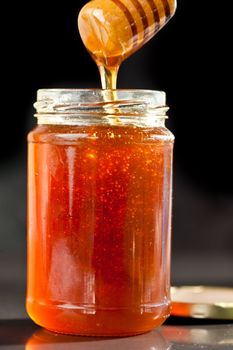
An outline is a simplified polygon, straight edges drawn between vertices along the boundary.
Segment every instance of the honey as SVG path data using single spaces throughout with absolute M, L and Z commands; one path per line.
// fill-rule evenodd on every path
M 56 332 L 86 335 L 129 335 L 142 333 L 162 324 L 170 312 L 169 292 L 170 267 L 169 262 L 170 250 L 169 235 L 171 215 L 171 173 L 173 138 L 165 128 L 140 128 L 108 126 L 84 127 L 75 126 L 41 125 L 29 134 L 29 247 L 27 309 L 30 316 L 36 323 Z
M 176 0 L 92 0 L 85 5 L 79 14 L 78 21 L 79 31 L 84 44 L 99 67 L 103 89 L 116 89 L 117 75 L 121 63 L 128 57 L 143 46 L 147 42 L 165 25 L 174 14 L 176 9 Z

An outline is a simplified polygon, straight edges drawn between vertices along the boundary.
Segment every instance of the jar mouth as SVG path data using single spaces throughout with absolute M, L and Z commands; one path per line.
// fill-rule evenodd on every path
M 111 119 L 117 118 L 125 121 L 129 119 L 142 118 L 146 119 L 151 118 L 155 120 L 164 120 L 167 118 L 166 113 L 169 109 L 166 105 L 166 94 L 162 91 L 132 89 L 128 90 L 124 89 L 112 90 L 90 89 L 40 89 L 37 93 L 37 101 L 34 105 L 36 112 L 35 117 L 38 117 L 38 124 L 72 124 L 84 122 L 86 118 L 91 117 L 95 119 L 102 118 L 102 124 L 106 118 L 107 123 Z

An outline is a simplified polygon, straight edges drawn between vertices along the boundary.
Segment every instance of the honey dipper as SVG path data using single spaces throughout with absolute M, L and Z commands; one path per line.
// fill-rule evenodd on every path
M 176 0 L 92 0 L 83 7 L 79 15 L 78 20 L 79 31 L 84 44 L 100 68 L 107 70 L 107 73 L 113 70 L 117 70 L 122 62 L 126 58 L 136 51 L 152 38 L 168 21 L 174 15 L 176 8 Z

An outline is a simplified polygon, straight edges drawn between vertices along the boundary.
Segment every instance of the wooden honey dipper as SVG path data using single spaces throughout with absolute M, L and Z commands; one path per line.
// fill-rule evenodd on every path
M 79 31 L 84 44 L 96 62 L 100 70 L 103 88 L 116 89 L 117 72 L 122 61 L 140 48 L 154 36 L 168 21 L 174 15 L 176 8 L 176 0 L 92 0 L 83 7 L 79 15 L 78 22 Z

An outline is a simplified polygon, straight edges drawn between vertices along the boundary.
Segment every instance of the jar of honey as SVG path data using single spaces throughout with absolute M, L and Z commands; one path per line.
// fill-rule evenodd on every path
M 136 90 L 51 90 L 39 90 L 36 104 L 38 125 L 28 136 L 29 145 L 28 168 L 28 261 L 27 312 L 38 325 L 59 333 L 95 336 L 123 336 L 143 333 L 161 325 L 170 314 L 170 251 L 171 229 L 172 163 L 174 136 L 165 126 L 167 108 L 164 92 Z

